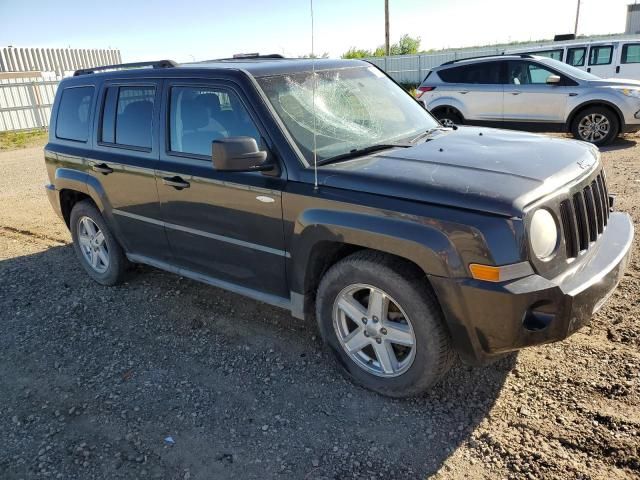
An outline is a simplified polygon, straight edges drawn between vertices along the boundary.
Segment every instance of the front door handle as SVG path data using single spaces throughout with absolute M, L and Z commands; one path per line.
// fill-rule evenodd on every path
M 458 92 L 461 94 L 465 94 L 469 93 L 469 90 L 462 90 Z
M 164 185 L 167 185 L 179 190 L 185 189 L 190 187 L 190 183 L 184 180 L 178 176 L 172 177 L 163 177 L 162 181 Z
M 620 71 L 620 66 L 617 66 L 615 71 L 617 75 Z
M 113 173 L 114 170 L 106 164 L 102 163 L 103 164 L 96 164 L 92 165 L 92 170 L 100 173 L 104 175 L 109 175 L 107 174 Z
M 521 91 L 512 91 L 511 94 L 514 95 L 518 95 L 522 93 Z

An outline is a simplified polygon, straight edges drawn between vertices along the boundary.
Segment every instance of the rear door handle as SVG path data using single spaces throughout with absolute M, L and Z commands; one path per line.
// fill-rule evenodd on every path
M 178 176 L 172 177 L 163 177 L 162 181 L 164 185 L 170 186 L 178 190 L 181 190 L 190 187 L 190 183 L 184 180 Z
M 617 66 L 616 69 L 616 70 L 617 75 L 620 71 L 620 66 Z
M 458 92 L 461 94 L 465 94 L 469 93 L 469 90 L 462 90 Z
M 106 164 L 102 163 L 103 164 L 96 164 L 92 165 L 92 170 L 104 174 L 102 175 L 107 175 L 111 173 L 113 173 L 114 170 Z
M 518 95 L 522 93 L 521 91 L 512 91 L 511 94 L 514 95 Z

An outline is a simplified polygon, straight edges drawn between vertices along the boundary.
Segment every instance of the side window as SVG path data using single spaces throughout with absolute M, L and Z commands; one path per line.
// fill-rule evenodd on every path
M 152 149 L 152 122 L 155 97 L 155 86 L 122 86 L 120 87 L 109 87 L 106 94 L 102 117 L 101 136 L 101 142 L 147 149 Z
M 510 61 L 508 69 L 508 83 L 517 85 L 538 84 L 546 84 L 547 78 L 551 75 L 556 75 L 556 73 L 543 67 L 539 64 L 530 62 L 518 61 Z
M 500 78 L 501 62 L 481 62 L 476 64 L 466 65 L 440 71 L 439 75 L 444 82 L 451 83 L 484 84 L 497 84 L 501 83 Z
M 589 61 L 589 65 L 606 65 L 611 63 L 613 47 L 611 46 L 593 46 L 590 48 Z
M 640 44 L 624 44 L 622 51 L 622 59 L 621 63 L 625 64 L 636 63 L 640 63 Z
M 576 48 L 569 48 L 567 52 L 567 64 L 574 66 L 585 66 L 586 47 L 578 47 Z
M 220 88 L 192 87 L 171 87 L 170 96 L 169 127 L 170 151 L 189 154 L 201 155 L 210 157 L 212 150 L 212 141 L 223 138 L 235 136 L 247 136 L 255 138 L 260 144 L 260 135 L 248 112 L 236 94 L 228 90 Z
M 89 132 L 89 120 L 92 100 L 94 92 L 94 87 L 88 86 L 86 87 L 73 87 L 65 88 L 62 94 L 58 111 L 56 123 L 56 138 L 85 142 L 88 140 Z
M 563 57 L 563 50 L 561 49 L 555 49 L 553 50 L 538 51 L 532 52 L 528 52 L 528 54 L 551 58 L 560 61 L 562 61 Z

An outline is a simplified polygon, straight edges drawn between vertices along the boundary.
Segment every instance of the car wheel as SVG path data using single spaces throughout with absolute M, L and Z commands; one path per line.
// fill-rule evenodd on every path
M 446 127 L 452 127 L 456 125 L 461 125 L 463 122 L 461 117 L 455 113 L 447 111 L 443 111 L 443 112 L 436 114 L 436 118 L 440 121 L 441 124 Z
M 128 263 L 125 255 L 121 247 L 111 232 L 96 206 L 90 200 L 83 200 L 73 207 L 70 218 L 70 226 L 75 252 L 83 267 L 92 279 L 101 284 L 110 286 L 120 283 L 124 278 Z
M 620 130 L 619 122 L 615 113 L 610 109 L 603 107 L 592 107 L 584 110 L 578 113 L 573 120 L 571 127 L 572 134 L 577 139 L 589 142 L 599 146 L 606 145 L 612 142 L 617 136 Z
M 426 390 L 443 377 L 450 368 L 455 357 L 438 302 L 425 283 L 424 275 L 394 258 L 378 252 L 362 251 L 343 259 L 328 270 L 320 284 L 316 301 L 316 316 L 322 338 L 334 353 L 346 375 L 361 386 L 387 396 L 404 397 L 418 394 Z

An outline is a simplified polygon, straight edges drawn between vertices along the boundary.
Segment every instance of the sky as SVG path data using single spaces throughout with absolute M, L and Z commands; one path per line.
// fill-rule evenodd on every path
M 279 53 L 288 56 L 299 56 L 311 53 L 310 0 L 146 0 L 109 0 L 105 1 L 69 0 L 0 0 L 0 47 L 11 45 L 20 47 L 119 48 L 124 62 L 166 58 L 181 62 L 226 57 L 242 52 Z M 391 42 L 395 42 L 403 34 L 420 37 L 422 49 L 438 49 L 552 38 L 555 34 L 573 32 L 577 0 L 389 0 Z M 384 43 L 384 0 L 314 0 L 315 24 L 315 53 L 338 57 L 351 47 L 373 49 Z M 634 0 L 582 0 L 578 34 L 622 33 L 625 27 L 626 5 Z

